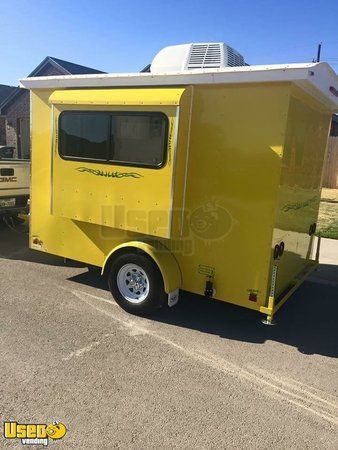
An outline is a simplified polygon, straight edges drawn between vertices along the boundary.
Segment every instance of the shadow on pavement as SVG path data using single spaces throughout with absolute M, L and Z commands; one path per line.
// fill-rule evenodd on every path
M 193 329 L 205 333 L 217 335 L 223 338 L 255 343 L 263 343 L 268 340 L 272 340 L 296 347 L 303 354 L 318 354 L 333 357 L 338 357 L 338 328 L 337 324 L 338 316 L 338 284 L 329 283 L 325 284 L 309 280 L 301 286 L 280 310 L 276 316 L 277 326 L 264 326 L 260 321 L 263 315 L 253 311 L 226 303 L 206 299 L 200 296 L 186 292 L 181 293 L 180 301 L 175 307 L 162 310 L 151 318 L 159 322 L 170 324 L 180 327 Z M 75 282 L 108 291 L 106 281 L 96 272 L 85 272 L 68 279 Z M 331 266 L 321 265 L 319 272 L 324 279 L 326 271 L 338 273 L 338 266 Z
M 0 259 L 20 260 L 55 266 L 65 266 L 64 259 L 56 256 L 38 251 L 32 250 L 29 247 L 29 243 L 28 226 L 25 224 L 16 226 L 14 229 L 10 228 L 0 220 Z M 67 266 L 72 267 L 84 267 L 84 264 L 68 260 L 67 262 Z
M 307 354 L 319 354 L 332 357 L 338 357 L 338 266 L 330 265 L 320 265 L 318 271 L 298 289 L 276 315 L 277 325 L 272 327 L 261 325 L 260 320 L 263 316 L 256 312 L 229 304 L 206 299 L 201 296 L 185 292 L 181 293 L 180 301 L 177 306 L 159 311 L 152 319 L 161 322 L 184 328 L 193 329 L 205 333 L 217 335 L 223 338 L 255 343 L 263 343 L 267 340 L 272 340 L 296 347 L 301 352 Z M 29 249 L 27 227 L 23 225 L 12 230 L 0 223 L 0 258 L 28 261 L 57 266 L 65 266 L 62 258 L 35 251 Z M 107 284 L 98 271 L 85 271 L 68 279 L 95 288 L 107 290 Z M 68 261 L 67 266 L 72 267 L 85 267 L 80 263 Z

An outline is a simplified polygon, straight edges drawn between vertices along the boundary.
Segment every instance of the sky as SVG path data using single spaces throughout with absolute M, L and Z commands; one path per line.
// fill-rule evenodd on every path
M 145 0 L 139 1 L 123 0 L 0 0 L 0 84 L 18 85 L 20 78 L 24 78 L 48 55 L 108 72 L 137 72 L 149 63 L 160 49 L 168 45 L 193 42 L 225 42 L 241 53 L 250 65 L 299 62 L 311 62 L 316 55 L 318 42 L 322 42 L 322 59 L 329 62 L 338 72 L 338 0 L 222 0 L 185 0 Z

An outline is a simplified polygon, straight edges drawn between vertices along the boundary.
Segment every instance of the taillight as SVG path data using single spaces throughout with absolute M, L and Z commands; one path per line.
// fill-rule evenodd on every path
M 249 301 L 257 302 L 258 296 L 258 294 L 256 293 L 251 292 L 249 295 Z

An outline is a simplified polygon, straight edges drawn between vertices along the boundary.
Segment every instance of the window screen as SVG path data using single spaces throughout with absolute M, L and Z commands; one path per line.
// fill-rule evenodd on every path
M 60 139 L 60 155 L 67 158 L 106 160 L 109 158 L 109 142 L 110 118 L 109 114 L 101 113 L 86 113 L 66 112 L 61 114 L 59 127 Z
M 105 161 L 112 164 L 152 167 L 157 168 L 162 167 L 165 161 L 167 143 L 168 123 L 167 117 L 163 113 L 115 112 L 78 112 L 71 111 L 61 113 L 59 123 L 59 153 L 63 158 L 90 160 L 100 162 Z

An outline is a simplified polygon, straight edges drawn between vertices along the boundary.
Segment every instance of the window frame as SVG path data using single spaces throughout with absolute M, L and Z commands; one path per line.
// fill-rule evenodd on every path
M 97 164 L 105 164 L 132 167 L 148 168 L 157 170 L 165 166 L 167 162 L 169 142 L 168 140 L 169 132 L 169 119 L 167 115 L 160 111 L 125 111 L 93 110 L 64 110 L 59 114 L 58 121 L 58 128 L 57 132 L 58 140 L 58 153 L 61 159 L 68 161 L 76 161 L 89 162 Z M 154 116 L 163 118 L 165 126 L 162 153 L 162 159 L 161 163 L 157 165 L 151 164 L 145 164 L 133 162 L 123 162 L 113 159 L 114 155 L 114 148 L 112 130 L 112 116 Z M 107 154 L 108 158 L 104 160 L 93 158 L 86 158 L 70 156 L 66 156 L 61 153 L 62 132 L 61 123 L 62 117 L 66 114 L 103 114 L 109 116 L 108 137 L 108 145 Z

